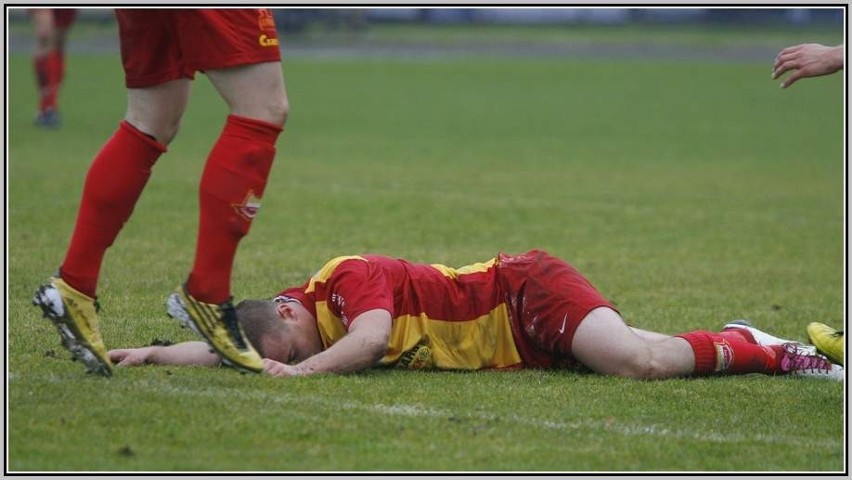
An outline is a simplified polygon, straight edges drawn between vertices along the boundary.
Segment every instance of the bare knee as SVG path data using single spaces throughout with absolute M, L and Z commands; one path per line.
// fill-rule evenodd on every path
M 270 123 L 281 126 L 285 126 L 290 110 L 289 102 L 285 94 L 282 96 L 275 96 L 270 101 L 265 104 L 266 110 L 262 115 L 265 117 L 260 119 Z
M 128 113 L 126 120 L 139 131 L 153 138 L 163 145 L 169 145 L 176 136 L 180 128 L 181 121 L 180 117 L 173 119 L 162 119 L 153 121 L 150 119 Z
M 142 132 L 153 137 L 162 144 L 167 145 L 174 139 L 180 128 L 182 116 L 186 109 L 189 93 L 189 79 L 177 79 L 149 87 L 128 89 L 128 107 L 126 118 L 128 122 Z
M 231 114 L 254 119 L 281 126 L 285 125 L 290 109 L 280 62 L 265 62 L 230 68 L 208 70 L 206 74 L 228 106 Z
M 277 92 L 261 95 L 247 95 L 240 97 L 238 101 L 226 98 L 230 112 L 235 115 L 250 118 L 283 127 L 286 123 L 290 110 L 290 106 L 286 94 Z

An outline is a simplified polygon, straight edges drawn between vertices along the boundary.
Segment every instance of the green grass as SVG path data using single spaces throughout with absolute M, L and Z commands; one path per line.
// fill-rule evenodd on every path
M 267 296 L 301 281 L 330 256 L 370 251 L 456 265 L 488 258 L 497 252 L 543 248 L 574 263 L 621 309 L 628 322 L 667 333 L 716 328 L 730 319 L 746 317 L 775 334 L 803 340 L 808 320 L 844 324 L 844 184 L 842 76 L 805 80 L 784 92 L 768 78 L 771 62 L 751 63 L 487 59 L 335 60 L 298 57 L 285 60 L 291 114 L 258 220 L 240 248 L 233 279 L 237 298 Z M 16 54 L 9 59 L 8 230 L 8 470 L 19 472 L 94 471 L 292 471 L 777 472 L 835 472 L 845 470 L 844 386 L 836 383 L 759 376 L 639 382 L 566 372 L 460 373 L 385 371 L 284 380 L 219 369 L 155 367 L 122 370 L 110 380 L 86 376 L 60 347 L 55 332 L 29 303 L 32 292 L 61 262 L 73 224 L 85 172 L 94 154 L 122 117 L 125 104 L 119 60 L 110 56 L 73 55 L 61 101 L 66 125 L 50 133 L 32 127 L 35 100 L 29 58 Z M 164 315 L 164 297 L 189 272 L 195 240 L 197 183 L 207 151 L 221 128 L 225 109 L 203 76 L 196 82 L 181 134 L 158 164 L 134 215 L 105 259 L 100 290 L 102 331 L 110 348 L 194 338 Z

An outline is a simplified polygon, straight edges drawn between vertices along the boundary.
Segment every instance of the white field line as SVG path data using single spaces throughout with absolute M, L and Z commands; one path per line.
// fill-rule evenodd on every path
M 190 388 L 158 384 L 152 387 L 163 393 L 171 395 L 237 399 L 264 402 L 280 406 L 292 406 L 317 405 L 322 407 L 380 414 L 384 416 L 471 420 L 500 423 L 507 422 L 527 427 L 567 432 L 578 431 L 597 431 L 615 433 L 625 436 L 644 436 L 691 440 L 703 442 L 720 443 L 736 442 L 781 445 L 793 447 L 842 448 L 843 440 L 827 438 L 823 439 L 807 438 L 800 431 L 793 435 L 775 436 L 755 432 L 750 434 L 674 428 L 663 425 L 595 419 L 582 419 L 571 421 L 563 421 L 535 418 L 517 414 L 502 415 L 480 412 L 457 412 L 409 404 L 364 403 L 317 395 L 301 395 L 285 392 L 277 392 L 273 395 L 249 390 L 236 393 L 230 390 Z
M 625 436 L 644 436 L 691 440 L 703 442 L 720 443 L 738 442 L 783 445 L 792 447 L 841 448 L 845 444 L 843 439 L 818 439 L 804 437 L 801 431 L 794 435 L 772 436 L 756 432 L 748 434 L 674 428 L 658 424 L 629 423 L 621 421 L 594 419 L 581 419 L 570 421 L 563 421 L 535 418 L 516 414 L 502 415 L 480 412 L 457 412 L 409 404 L 364 403 L 317 395 L 299 395 L 287 392 L 276 392 L 272 395 L 255 390 L 245 390 L 202 388 L 190 388 L 145 381 L 139 381 L 134 384 L 141 387 L 149 386 L 164 395 L 181 396 L 197 396 L 210 398 L 264 402 L 279 406 L 291 406 L 316 405 L 329 408 L 376 413 L 385 416 L 470 420 L 490 422 L 510 422 L 526 427 L 568 432 L 577 431 L 597 431 L 615 433 Z M 51 382 L 66 382 L 67 378 L 53 375 L 46 379 Z M 10 373 L 9 382 L 17 380 L 17 376 Z

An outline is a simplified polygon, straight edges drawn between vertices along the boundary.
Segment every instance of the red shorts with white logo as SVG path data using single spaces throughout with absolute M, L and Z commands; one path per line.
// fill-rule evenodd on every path
M 570 367 L 576 364 L 571 353 L 571 345 L 576 329 L 589 312 L 598 307 L 607 307 L 617 310 L 581 273 L 564 261 L 538 249 L 519 255 L 506 255 L 501 253 L 498 257 L 497 278 L 506 297 L 516 346 L 526 366 L 536 368 Z
M 116 9 L 126 87 L 131 88 L 143 88 L 182 78 L 194 78 L 194 72 L 267 62 L 280 61 L 281 57 L 275 22 L 269 9 Z

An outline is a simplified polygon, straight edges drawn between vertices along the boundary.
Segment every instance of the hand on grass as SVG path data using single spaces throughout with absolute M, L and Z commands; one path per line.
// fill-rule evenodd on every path
M 772 79 L 776 79 L 786 72 L 790 71 L 794 72 L 781 83 L 781 88 L 786 88 L 802 78 L 821 76 L 834 73 L 843 68 L 843 46 L 830 47 L 819 44 L 812 43 L 797 45 L 785 48 L 776 56 L 773 68 Z
M 276 377 L 281 377 L 300 376 L 300 370 L 294 366 L 285 364 L 264 357 L 263 362 L 265 372 Z
M 148 359 L 154 347 L 144 347 L 142 348 L 116 349 L 108 351 L 108 353 L 110 360 L 119 367 L 123 367 L 141 365 L 148 363 Z

